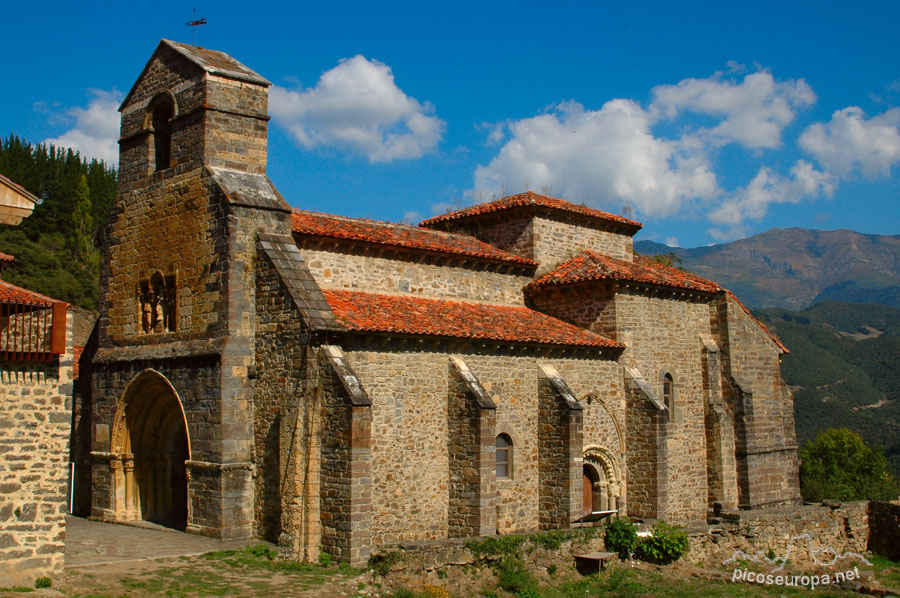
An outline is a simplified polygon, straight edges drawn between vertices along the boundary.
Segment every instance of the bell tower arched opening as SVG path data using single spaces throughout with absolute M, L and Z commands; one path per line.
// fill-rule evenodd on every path
M 152 370 L 146 370 L 133 379 L 128 386 L 118 407 L 113 435 L 114 499 L 115 519 L 121 521 L 145 520 L 183 531 L 188 523 L 188 478 L 185 464 L 190 458 L 190 448 L 184 413 L 179 399 L 174 389 L 165 377 Z

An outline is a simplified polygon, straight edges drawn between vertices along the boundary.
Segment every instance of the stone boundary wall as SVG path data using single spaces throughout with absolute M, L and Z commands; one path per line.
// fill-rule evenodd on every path
M 67 316 L 66 352 L 49 362 L 0 362 L 0 588 L 18 585 L 33 586 L 36 578 L 61 572 L 64 562 L 65 517 L 67 509 L 68 459 L 73 367 L 72 327 L 73 315 L 71 309 Z
M 850 552 L 864 555 L 869 543 L 869 525 L 868 502 L 831 503 L 827 505 L 809 505 L 747 511 L 728 511 L 722 513 L 721 523 L 689 528 L 690 550 L 684 558 L 692 564 L 699 562 L 708 565 L 720 564 L 740 551 L 748 555 L 764 555 L 770 550 L 779 558 L 788 555 L 789 565 L 799 568 L 811 568 L 816 565 L 809 549 L 829 549 L 841 554 Z M 833 558 L 832 553 L 826 552 L 818 556 L 820 561 Z M 857 559 L 848 556 L 849 562 L 858 563 Z M 746 562 L 752 559 L 742 557 Z
M 850 552 L 864 554 L 869 536 L 868 519 L 868 502 L 855 502 L 780 508 L 762 511 L 732 511 L 724 514 L 721 523 L 693 526 L 685 530 L 690 536 L 690 549 L 680 562 L 719 567 L 739 549 L 748 554 L 765 553 L 771 548 L 778 558 L 785 555 L 792 537 L 795 545 L 789 557 L 789 566 L 795 571 L 806 571 L 816 567 L 804 537 L 798 541 L 795 537 L 809 534 L 813 548 L 831 548 L 841 553 Z M 376 556 L 398 551 L 402 556 L 391 570 L 430 571 L 449 566 L 474 564 L 478 559 L 465 545 L 471 538 L 418 543 L 405 543 L 380 547 Z M 568 560 L 572 555 L 604 549 L 603 530 L 599 528 L 592 536 L 590 530 L 570 530 L 573 538 L 563 541 L 557 549 L 538 546 L 527 536 L 522 546 L 529 562 Z M 859 562 L 856 558 L 847 556 L 850 569 Z
M 869 532 L 868 547 L 871 551 L 895 561 L 900 561 L 900 505 L 891 503 L 872 501 L 869 505 Z

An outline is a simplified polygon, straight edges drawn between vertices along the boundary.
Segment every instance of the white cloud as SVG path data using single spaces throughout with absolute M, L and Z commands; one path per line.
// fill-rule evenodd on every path
M 894 108 L 868 119 L 862 109 L 855 107 L 847 107 L 834 113 L 830 122 L 814 124 L 805 129 L 799 139 L 800 146 L 815 157 L 824 167 L 844 178 L 859 173 L 871 180 L 881 177 L 889 177 L 891 168 L 900 162 L 900 108 Z
M 662 85 L 654 88 L 651 109 L 668 118 L 672 118 L 685 111 L 714 117 L 722 120 L 715 126 L 701 131 L 711 137 L 711 143 L 719 145 L 735 142 L 749 148 L 760 149 L 776 148 L 780 145 L 782 130 L 793 120 L 798 109 L 815 103 L 816 96 L 813 90 L 803 79 L 780 82 L 776 82 L 769 71 L 758 71 L 746 75 L 741 82 L 728 78 L 720 72 L 706 79 L 685 79 L 674 85 Z M 738 65 L 729 62 L 730 72 L 739 71 Z
M 732 192 L 721 187 L 713 161 L 720 148 L 732 143 L 752 151 L 753 157 L 762 158 L 761 150 L 781 147 L 783 132 L 800 110 L 816 102 L 816 94 L 803 79 L 776 81 L 770 72 L 755 64 L 753 72 L 732 61 L 725 70 L 704 79 L 688 78 L 674 85 L 661 85 L 652 89 L 651 102 L 645 107 L 630 99 L 613 99 L 597 110 L 586 109 L 576 101 L 565 102 L 533 117 L 505 123 L 503 144 L 490 162 L 475 169 L 474 197 L 494 197 L 503 189 L 553 189 L 554 194 L 572 201 L 609 209 L 632 205 L 638 217 L 704 212 L 716 227 L 711 234 L 738 235 L 747 220 L 760 219 L 772 204 L 794 202 L 833 194 L 836 178 L 804 161 L 797 162 L 786 177 L 764 166 L 749 184 Z
M 837 185 L 837 180 L 833 175 L 817 169 L 806 160 L 798 160 L 792 168 L 788 177 L 782 177 L 764 165 L 747 186 L 726 197 L 708 216 L 711 222 L 725 228 L 712 228 L 708 230 L 709 234 L 718 240 L 728 240 L 744 236 L 747 234 L 746 220 L 759 220 L 764 217 L 771 203 L 798 203 L 806 199 L 815 199 L 821 197 L 831 197 Z
M 58 137 L 45 140 L 44 143 L 62 147 L 68 147 L 80 152 L 83 157 L 102 160 L 111 165 L 117 165 L 119 154 L 118 142 L 120 122 L 118 108 L 123 95 L 116 90 L 108 91 L 94 89 L 89 91 L 92 97 L 86 108 L 76 107 L 67 110 L 66 114 L 75 119 L 75 126 Z
M 396 85 L 390 67 L 379 62 L 358 56 L 342 61 L 334 68 L 324 73 L 315 87 L 302 90 L 290 90 L 275 86 L 270 91 L 270 110 L 276 122 L 288 129 L 297 141 L 305 148 L 330 147 L 362 154 L 371 162 L 390 162 L 396 159 L 417 158 L 434 149 L 442 137 L 445 126 L 444 121 L 432 115 L 433 107 L 408 96 Z
M 475 175 L 475 196 L 496 195 L 504 188 L 518 190 L 527 187 L 534 189 L 553 188 L 553 193 L 574 202 L 584 202 L 600 206 L 630 204 L 641 212 L 662 215 L 673 214 L 686 201 L 697 198 L 711 198 L 718 193 L 716 178 L 709 166 L 702 146 L 696 138 L 686 136 L 678 140 L 669 140 L 656 137 L 651 133 L 652 115 L 634 101 L 617 99 L 608 102 L 599 110 L 591 111 L 576 102 L 563 103 L 547 113 L 507 124 L 511 136 L 488 165 L 477 167 Z
M 679 247 L 679 241 L 677 237 L 667 237 L 665 240 L 665 244 L 671 247 Z

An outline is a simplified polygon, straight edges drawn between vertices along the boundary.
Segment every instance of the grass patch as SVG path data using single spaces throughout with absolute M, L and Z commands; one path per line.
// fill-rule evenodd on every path
M 900 562 L 893 561 L 880 555 L 873 554 L 866 557 L 872 564 L 874 569 L 875 579 L 880 583 L 894 589 L 900 589 Z

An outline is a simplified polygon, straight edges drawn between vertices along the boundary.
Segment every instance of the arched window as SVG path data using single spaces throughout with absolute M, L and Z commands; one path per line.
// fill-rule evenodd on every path
M 513 445 L 509 436 L 505 434 L 501 434 L 496 437 L 496 477 L 499 479 L 507 479 L 512 477 L 513 467 Z
M 151 101 L 149 124 L 151 132 L 154 170 L 159 171 L 169 168 L 171 164 L 171 121 L 174 115 L 174 106 L 171 98 L 167 94 L 162 94 Z

